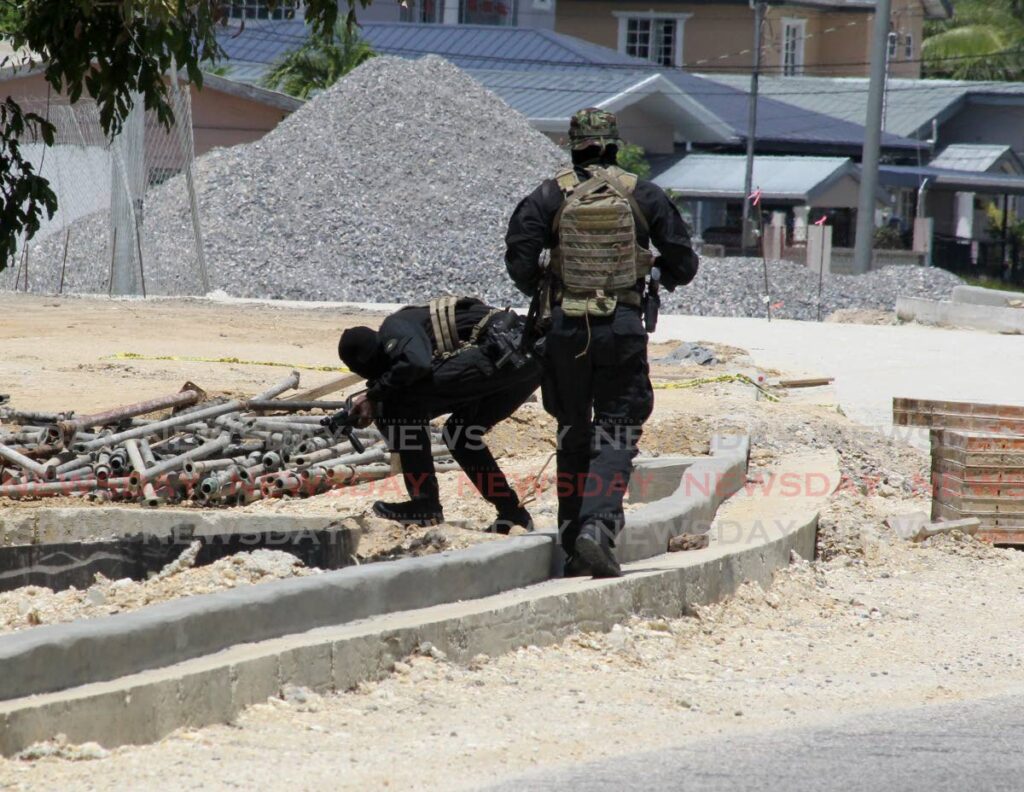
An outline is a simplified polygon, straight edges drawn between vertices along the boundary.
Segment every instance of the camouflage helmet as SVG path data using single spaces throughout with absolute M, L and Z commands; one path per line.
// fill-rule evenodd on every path
M 574 150 L 580 150 L 591 146 L 622 145 L 618 133 L 617 120 L 615 115 L 608 111 L 593 107 L 577 111 L 570 120 L 569 136 L 570 148 Z

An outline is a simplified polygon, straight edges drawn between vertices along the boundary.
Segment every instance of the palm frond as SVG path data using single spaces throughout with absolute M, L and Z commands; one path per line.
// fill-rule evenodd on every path
M 354 25 L 339 21 L 330 37 L 316 37 L 294 50 L 288 53 L 273 66 L 262 81 L 264 87 L 283 91 L 299 98 L 306 99 L 315 92 L 325 90 L 349 72 L 376 54 L 367 42 L 362 39 Z

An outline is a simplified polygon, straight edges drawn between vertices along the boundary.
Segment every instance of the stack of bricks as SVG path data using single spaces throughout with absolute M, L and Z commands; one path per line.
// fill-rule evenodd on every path
M 1000 544 L 1024 544 L 1024 407 L 906 399 L 893 399 L 894 425 L 930 428 L 933 498 L 931 519 L 944 521 L 977 518 L 980 522 L 979 537 Z

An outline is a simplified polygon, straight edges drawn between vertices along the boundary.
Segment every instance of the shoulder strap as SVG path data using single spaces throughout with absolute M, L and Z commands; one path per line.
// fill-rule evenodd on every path
M 455 309 L 458 298 L 453 295 L 434 299 L 429 302 L 428 307 L 435 340 L 435 351 L 440 355 L 450 354 L 456 350 L 460 345 L 455 318 Z
M 579 178 L 573 167 L 568 167 L 560 170 L 556 173 L 554 178 L 563 194 L 571 193 L 580 182 Z

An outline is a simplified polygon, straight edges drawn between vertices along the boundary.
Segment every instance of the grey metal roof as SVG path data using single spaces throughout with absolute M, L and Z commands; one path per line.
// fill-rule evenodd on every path
M 1024 176 L 995 173 L 987 173 L 981 174 L 927 166 L 922 167 L 882 165 L 879 169 L 879 182 L 884 186 L 918 189 L 926 179 L 928 191 L 957 192 L 970 192 L 997 195 L 1024 195 Z
M 402 23 L 366 23 L 361 34 L 377 51 L 411 58 L 435 53 L 462 67 L 530 119 L 567 119 L 579 106 L 606 105 L 608 98 L 626 91 L 634 101 L 649 93 L 670 112 L 672 103 L 683 107 L 685 118 L 678 118 L 677 134 L 699 142 L 742 142 L 746 134 L 748 103 L 746 91 L 675 69 L 657 69 L 648 62 L 569 36 L 548 31 L 495 26 L 449 25 Z M 863 126 L 818 112 L 812 107 L 798 109 L 765 96 L 759 100 L 759 139 L 762 143 L 785 146 L 819 146 L 844 154 L 863 145 Z M 256 83 L 270 63 L 305 40 L 307 29 L 302 20 L 251 22 L 241 31 L 227 27 L 219 39 L 229 56 L 230 78 Z M 914 149 L 919 144 L 888 134 L 882 144 L 889 150 Z
M 968 99 L 983 96 L 997 96 L 1024 101 L 1024 83 L 974 82 L 967 81 L 892 79 L 889 84 L 885 131 L 895 135 L 925 139 L 930 136 L 932 120 L 943 121 L 957 111 Z M 790 77 L 762 76 L 760 89 L 764 96 L 804 110 L 813 111 L 863 126 L 866 118 L 868 83 L 867 78 Z M 709 74 L 704 76 L 718 84 L 745 91 L 749 89 L 750 75 L 734 74 Z
M 753 183 L 765 200 L 811 202 L 816 195 L 843 177 L 855 173 L 855 167 L 849 158 L 788 156 L 759 156 L 755 158 Z M 744 199 L 745 157 L 740 155 L 691 154 L 655 178 L 655 184 L 687 196 L 739 200 Z
M 467 72 L 519 112 L 531 119 L 567 119 L 581 107 L 598 106 L 615 95 L 642 90 L 641 84 L 648 75 L 629 71 L 611 71 L 576 72 L 569 81 L 563 71 L 537 71 L 525 72 L 502 70 L 470 68 Z
M 455 25 L 412 23 L 374 23 L 361 24 L 359 33 L 378 53 L 409 57 L 436 53 L 462 68 L 522 70 L 526 68 L 549 70 L 612 66 L 623 68 L 651 69 L 650 62 L 549 30 L 485 25 Z M 228 57 L 228 65 L 244 63 L 251 74 L 255 65 L 272 63 L 307 40 L 309 29 L 301 19 L 247 22 L 243 29 L 231 25 L 218 32 L 218 40 Z
M 944 149 L 928 163 L 932 167 L 952 170 L 982 173 L 988 172 L 1000 162 L 1008 154 L 1015 156 L 1011 146 L 996 144 L 952 144 Z
M 757 138 L 760 144 L 826 147 L 837 150 L 829 153 L 846 153 L 848 149 L 859 152 L 863 144 L 864 132 L 863 123 L 834 117 L 815 108 L 812 103 L 796 106 L 772 97 L 765 92 L 759 95 Z M 746 140 L 749 108 L 749 75 L 743 78 L 742 88 L 678 70 L 664 70 L 665 76 L 689 95 L 732 126 L 740 137 Z M 882 137 L 883 148 L 891 151 L 914 150 L 920 147 L 919 143 L 897 135 L 890 131 Z

